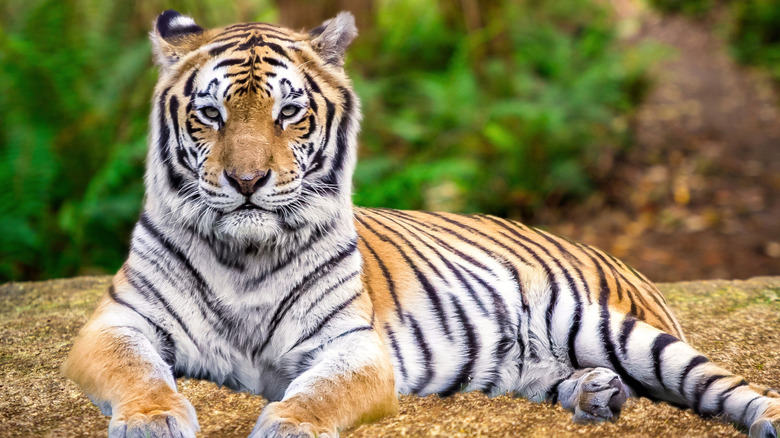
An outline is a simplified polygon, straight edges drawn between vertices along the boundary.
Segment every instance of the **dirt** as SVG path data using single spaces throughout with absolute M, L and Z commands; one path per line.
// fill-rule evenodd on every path
M 0 437 L 38 437 L 106 436 L 108 419 L 98 411 L 76 385 L 60 376 L 59 368 L 72 344 L 72 339 L 91 313 L 110 282 L 109 277 L 82 277 L 77 279 L 29 283 L 10 283 L 0 287 Z M 345 437 L 443 436 L 462 437 L 556 436 L 601 437 L 693 436 L 726 437 L 743 436 L 741 430 L 729 424 L 699 418 L 693 413 L 643 399 L 630 399 L 618 422 L 598 425 L 583 426 L 572 424 L 569 413 L 558 406 L 531 403 L 523 399 L 505 396 L 489 398 L 477 392 L 445 398 L 401 396 L 401 414 L 343 433 Z M 681 320 L 690 342 L 712 359 L 753 382 L 780 388 L 780 277 L 764 277 L 743 281 L 709 281 L 660 285 Z M 198 413 L 203 437 L 247 437 L 265 402 L 261 397 L 221 389 L 208 382 L 179 379 L 179 388 L 192 402 Z
M 719 17 L 724 11 L 715 11 L 706 19 L 695 20 L 679 16 L 662 17 L 639 7 L 634 0 L 613 0 L 626 25 L 638 28 L 627 44 L 660 44 L 669 49 L 671 55 L 655 69 L 651 91 L 635 116 L 633 146 L 618 160 L 609 179 L 602 184 L 603 191 L 574 209 L 539 215 L 538 224 L 547 224 L 552 231 L 599 247 L 626 261 L 655 281 L 674 281 L 713 278 L 746 278 L 758 275 L 780 275 L 780 106 L 780 96 L 770 77 L 764 72 L 737 64 L 730 55 Z

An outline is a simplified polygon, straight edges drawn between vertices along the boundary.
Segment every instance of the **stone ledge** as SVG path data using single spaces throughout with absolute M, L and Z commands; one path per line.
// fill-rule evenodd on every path
M 106 436 L 108 422 L 76 386 L 59 375 L 59 367 L 70 347 L 72 339 L 83 324 L 110 283 L 110 277 L 80 277 L 74 279 L 27 283 L 9 283 L 0 287 L 0 435 L 11 437 L 47 436 Z M 578 426 L 570 421 L 569 414 L 558 406 L 540 405 L 504 396 L 490 399 L 481 394 L 457 394 L 451 398 L 401 396 L 401 415 L 343 433 L 347 437 L 406 436 L 483 436 L 488 437 L 521 436 L 618 436 L 622 437 L 673 436 L 698 436 L 721 437 L 744 436 L 736 427 L 713 420 L 702 420 L 690 411 L 682 411 L 665 404 L 655 404 L 645 399 L 631 399 L 618 422 L 593 426 Z M 742 281 L 704 281 L 660 284 L 661 288 L 679 317 L 691 343 L 715 361 L 756 383 L 780 388 L 780 277 L 760 277 Z M 203 437 L 247 437 L 264 403 L 260 397 L 234 393 L 203 381 L 179 380 L 179 387 L 197 409 Z

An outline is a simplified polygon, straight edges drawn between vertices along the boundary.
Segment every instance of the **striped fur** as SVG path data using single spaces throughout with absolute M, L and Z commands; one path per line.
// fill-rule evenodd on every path
M 192 406 L 175 391 L 175 376 L 201 377 L 232 388 L 260 394 L 272 401 L 263 411 L 251 436 L 337 436 L 340 429 L 396 412 L 396 393 L 441 394 L 478 390 L 491 394 L 513 393 L 536 401 L 559 401 L 581 422 L 614 419 L 629 393 L 663 400 L 748 426 L 751 436 L 775 436 L 780 416 L 778 392 L 752 385 L 715 365 L 687 344 L 679 324 L 658 289 L 638 272 L 599 250 L 511 221 L 490 216 L 352 208 L 350 197 L 360 116 L 358 101 L 342 68 L 344 51 L 356 34 L 352 17 L 343 13 L 306 35 L 260 22 L 207 30 L 174 11 L 159 16 L 152 39 L 161 73 L 153 104 L 144 211 L 133 233 L 130 254 L 109 291 L 75 343 L 64 369 L 112 419 L 109 436 L 127 436 L 144 430 L 153 436 L 194 436 L 198 426 Z

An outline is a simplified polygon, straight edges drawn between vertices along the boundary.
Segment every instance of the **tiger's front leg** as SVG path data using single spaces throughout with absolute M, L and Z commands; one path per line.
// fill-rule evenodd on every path
M 153 328 L 138 314 L 106 295 L 87 324 L 81 331 L 62 369 L 63 373 L 82 387 L 92 401 L 107 415 L 111 415 L 108 434 L 110 438 L 135 437 L 179 438 L 194 437 L 199 428 L 194 408 L 186 398 L 177 392 L 171 368 L 163 359 L 152 341 L 155 336 Z
M 313 361 L 314 365 L 293 380 L 281 401 L 271 403 L 264 409 L 251 434 L 250 438 L 291 437 L 337 437 L 340 430 L 396 413 L 398 409 L 398 401 L 394 386 L 394 374 L 388 353 L 376 331 L 372 329 L 352 332 L 330 340 L 322 341 L 325 348 L 314 346 L 312 351 L 320 351 Z

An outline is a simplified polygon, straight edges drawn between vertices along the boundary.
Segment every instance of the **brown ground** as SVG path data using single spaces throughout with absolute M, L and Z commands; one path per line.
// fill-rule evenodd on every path
M 58 371 L 75 335 L 109 285 L 109 277 L 83 277 L 75 279 L 30 283 L 10 283 L 0 287 L 0 437 L 57 436 L 105 436 L 108 422 L 75 385 L 59 376 Z M 515 436 L 598 437 L 697 436 L 720 437 L 743 436 L 734 426 L 699 418 L 692 413 L 642 399 L 630 399 L 618 423 L 593 426 L 579 426 L 572 423 L 569 414 L 558 406 L 542 405 L 504 396 L 491 399 L 473 392 L 448 398 L 402 396 L 400 415 L 345 433 L 345 437 L 414 436 L 464 436 L 504 437 Z M 754 382 L 780 388 L 780 277 L 765 277 L 742 281 L 717 281 L 665 284 L 661 287 L 682 321 L 690 342 L 714 360 Z M 202 381 L 179 380 L 179 387 L 197 409 L 204 437 L 246 437 L 265 402 L 259 397 L 233 393 Z
M 536 223 L 547 224 L 555 232 L 599 247 L 626 261 L 655 281 L 675 281 L 709 278 L 747 278 L 758 275 L 780 275 L 780 99 L 768 74 L 736 64 L 729 54 L 728 44 L 720 36 L 723 11 L 713 13 L 707 19 L 696 20 L 675 16 L 661 18 L 638 7 L 635 0 L 611 0 L 626 24 L 640 28 L 630 40 L 631 44 L 653 42 L 671 48 L 672 55 L 656 69 L 652 90 L 636 116 L 634 146 L 617 163 L 604 187 L 606 194 L 598 194 L 573 211 L 555 211 L 542 215 Z

